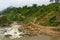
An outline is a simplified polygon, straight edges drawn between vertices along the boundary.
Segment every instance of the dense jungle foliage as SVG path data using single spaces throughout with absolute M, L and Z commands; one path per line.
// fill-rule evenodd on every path
M 51 26 L 58 26 L 60 23 L 60 21 L 57 20 L 60 20 L 60 18 L 59 16 L 59 18 L 57 18 L 58 16 L 57 17 L 58 13 L 59 15 L 60 16 L 60 7 L 60 3 L 54 3 L 52 4 L 47 5 L 37 6 L 35 3 L 34 5 L 29 7 L 25 6 L 23 8 L 19 7 L 18 8 L 14 7 L 10 7 L 4 10 L 0 13 L 0 24 L 5 24 L 15 21 L 22 22 L 26 24 L 31 23 L 29 22 L 33 22 L 36 23 L 40 25 Z

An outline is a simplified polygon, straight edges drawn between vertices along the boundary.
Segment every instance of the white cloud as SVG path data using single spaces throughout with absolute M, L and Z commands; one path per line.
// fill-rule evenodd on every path
M 33 4 L 37 4 L 40 5 L 45 4 L 49 4 L 49 0 L 0 0 L 0 11 L 10 6 L 20 7 L 19 6 L 21 7 L 27 5 L 29 6 Z

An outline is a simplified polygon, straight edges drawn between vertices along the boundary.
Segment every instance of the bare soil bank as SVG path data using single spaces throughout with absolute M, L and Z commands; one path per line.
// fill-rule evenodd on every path
M 19 30 L 24 32 L 26 36 L 27 35 L 32 36 L 33 35 L 44 34 L 52 36 L 60 36 L 60 31 L 56 31 L 52 29 L 56 28 L 58 27 L 47 27 L 39 25 L 32 23 L 30 24 L 32 25 L 26 25 L 28 26 L 24 25 L 23 26 L 19 28 Z

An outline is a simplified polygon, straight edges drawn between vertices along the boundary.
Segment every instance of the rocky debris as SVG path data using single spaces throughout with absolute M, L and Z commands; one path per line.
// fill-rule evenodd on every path
M 24 25 L 26 24 L 20 25 L 18 25 L 15 21 L 13 24 L 12 23 L 10 28 L 4 28 L 7 30 L 4 34 L 5 37 L 8 37 L 12 39 L 17 38 L 19 38 L 25 35 L 31 36 L 35 36 L 41 34 L 55 35 L 59 33 L 57 32 L 52 30 L 48 27 L 44 27 L 42 26 L 40 27 L 39 25 L 35 25 L 34 23 L 34 26 L 30 25 Z M 42 27 L 42 28 L 41 29 L 41 27 Z
M 41 34 L 41 31 L 39 27 L 34 27 L 30 26 L 24 27 L 23 26 L 18 29 L 24 33 L 26 34 L 24 35 L 29 35 L 29 36 Z
M 53 27 L 49 28 L 51 27 L 47 27 L 41 26 L 41 28 L 38 24 L 38 27 L 36 24 L 36 27 L 34 23 L 34 26 L 29 25 L 27 26 L 23 26 L 18 29 L 24 33 L 26 34 L 24 35 L 34 36 L 32 35 L 44 34 L 52 36 L 58 36 L 59 33 L 60 35 L 60 32 L 54 31 L 50 28 L 54 28 Z

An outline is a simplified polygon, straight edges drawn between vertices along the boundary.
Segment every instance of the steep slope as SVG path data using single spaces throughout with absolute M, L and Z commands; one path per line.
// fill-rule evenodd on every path
M 0 24 L 7 23 L 15 21 L 22 22 L 28 24 L 31 22 L 32 22 L 36 23 L 40 25 L 44 25 L 48 26 L 46 25 L 51 26 L 56 26 L 60 24 L 60 22 L 57 22 L 57 20 L 60 20 L 56 18 L 57 14 L 60 14 L 60 3 L 52 3 L 54 4 L 50 4 L 46 6 L 47 5 L 38 6 L 34 4 L 32 7 L 28 7 L 26 6 L 22 8 L 19 7 L 19 8 L 14 7 L 10 8 L 10 7 L 6 9 L 2 12 L 2 16 L 3 15 L 5 16 L 0 17 Z

